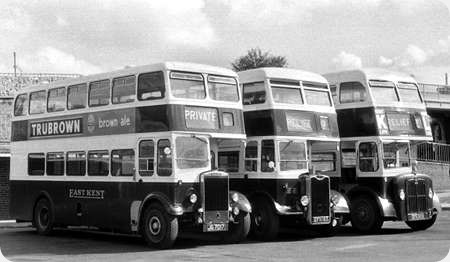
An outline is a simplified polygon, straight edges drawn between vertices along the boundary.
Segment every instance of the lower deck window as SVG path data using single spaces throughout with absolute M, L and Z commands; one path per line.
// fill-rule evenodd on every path
M 44 175 L 45 169 L 45 154 L 43 153 L 30 153 L 28 156 L 28 174 L 32 176 L 40 176 Z
M 84 152 L 68 152 L 67 155 L 66 170 L 67 168 L 66 172 L 68 176 L 84 176 L 86 173 L 86 153 Z
M 109 155 L 107 150 L 103 150 L 101 151 L 90 151 L 88 154 L 88 175 L 91 176 L 107 176 L 109 173 Z
M 257 170 L 257 159 L 258 155 L 257 153 L 258 149 L 258 145 L 257 141 L 250 141 L 249 143 L 248 141 L 245 151 L 245 170 L 247 171 L 251 171 L 256 172 Z
M 120 150 L 112 150 L 111 155 L 111 172 L 113 176 L 133 176 L 134 172 L 134 150 L 132 149 L 122 149 Z
M 55 153 L 47 153 L 47 175 L 52 176 L 60 176 L 64 175 L 64 153 L 62 152 L 59 152 Z

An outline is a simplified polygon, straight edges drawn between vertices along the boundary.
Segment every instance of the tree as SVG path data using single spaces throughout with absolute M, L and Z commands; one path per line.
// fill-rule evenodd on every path
M 259 48 L 253 48 L 248 50 L 246 55 L 239 57 L 235 61 L 231 63 L 234 71 L 242 71 L 255 68 L 266 67 L 287 67 L 287 59 L 283 56 L 274 56 L 268 52 L 264 52 Z

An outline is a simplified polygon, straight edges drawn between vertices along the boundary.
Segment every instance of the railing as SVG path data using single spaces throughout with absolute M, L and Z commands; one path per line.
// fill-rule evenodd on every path
M 450 163 L 450 145 L 446 144 L 437 143 L 431 142 L 426 142 L 417 145 L 417 160 L 420 161 L 435 162 L 446 163 Z
M 442 108 L 450 108 L 450 86 L 445 85 L 431 84 L 419 84 L 419 89 L 422 95 L 427 107 Z

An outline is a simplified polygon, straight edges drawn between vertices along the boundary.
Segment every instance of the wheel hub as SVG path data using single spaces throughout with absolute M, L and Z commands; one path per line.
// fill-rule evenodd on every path
M 150 232 L 154 235 L 158 235 L 160 233 L 161 229 L 161 223 L 158 217 L 151 217 L 150 221 L 149 222 L 149 226 Z

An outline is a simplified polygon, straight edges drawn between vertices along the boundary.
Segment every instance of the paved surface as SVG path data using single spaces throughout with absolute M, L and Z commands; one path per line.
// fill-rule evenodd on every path
M 248 240 L 243 243 L 234 245 L 224 245 L 203 236 L 192 236 L 178 240 L 172 250 L 158 250 L 147 247 L 141 239 L 137 237 L 69 230 L 57 230 L 53 236 L 46 237 L 37 235 L 31 227 L 6 227 L 0 229 L 0 247 L 3 254 L 11 261 L 109 261 L 258 261 L 405 261 L 441 261 L 450 250 L 450 211 L 443 211 L 439 217 L 435 225 L 426 231 L 413 232 L 402 222 L 386 222 L 381 234 L 362 236 L 357 234 L 349 227 L 345 226 L 339 235 L 329 238 L 320 238 L 310 232 L 283 233 L 275 242 L 260 242 Z

